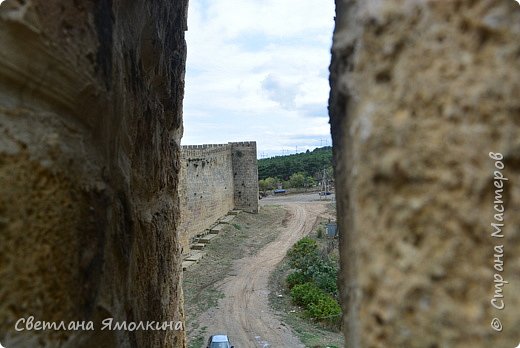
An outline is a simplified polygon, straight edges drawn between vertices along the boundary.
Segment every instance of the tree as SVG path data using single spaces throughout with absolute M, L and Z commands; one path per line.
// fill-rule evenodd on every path
M 277 182 L 278 180 L 272 177 L 268 177 L 268 178 L 260 180 L 259 181 L 259 190 L 264 192 L 268 190 L 272 190 L 276 188 Z
M 259 180 L 258 185 L 259 185 L 259 189 L 260 191 L 264 192 L 268 190 L 267 187 L 266 179 L 261 179 L 263 180 Z
M 304 174 L 305 173 L 299 172 L 291 175 L 289 181 L 291 187 L 296 188 L 304 187 L 305 185 L 306 178 Z
M 266 180 L 265 178 L 267 187 L 268 190 L 272 190 L 276 188 L 278 181 L 277 179 L 272 177 L 268 177 Z
M 284 180 L 289 179 L 291 175 L 298 172 L 302 172 L 307 176 L 314 176 L 318 173 L 323 171 L 324 168 L 332 165 L 332 147 L 322 147 L 304 153 L 300 153 L 286 156 L 280 156 L 258 160 L 258 169 L 259 179 L 265 179 L 269 177 L 278 177 Z

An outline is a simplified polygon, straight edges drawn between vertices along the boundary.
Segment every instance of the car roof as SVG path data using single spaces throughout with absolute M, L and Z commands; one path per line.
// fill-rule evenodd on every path
M 228 338 L 227 335 L 213 335 L 212 337 L 212 341 L 215 342 L 228 342 Z

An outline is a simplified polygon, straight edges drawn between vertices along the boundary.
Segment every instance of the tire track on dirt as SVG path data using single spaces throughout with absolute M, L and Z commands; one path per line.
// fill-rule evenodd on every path
M 324 203 L 284 203 L 283 205 L 289 212 L 286 227 L 282 227 L 276 240 L 268 244 L 255 255 L 245 257 L 239 260 L 234 264 L 235 276 L 229 276 L 222 281 L 221 290 L 226 296 L 219 301 L 217 309 L 212 309 L 202 315 L 200 319 L 207 327 L 210 334 L 222 332 L 229 335 L 235 347 L 262 347 L 266 348 L 287 347 L 304 347 L 298 339 L 287 326 L 280 322 L 271 310 L 268 303 L 268 280 L 270 274 L 284 257 L 288 249 L 300 239 L 311 232 L 319 216 L 325 213 L 326 208 Z

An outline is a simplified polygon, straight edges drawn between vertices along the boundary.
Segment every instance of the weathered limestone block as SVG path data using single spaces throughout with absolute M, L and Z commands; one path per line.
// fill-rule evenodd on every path
M 330 112 L 334 146 L 338 215 L 341 234 L 341 293 L 344 312 L 344 330 L 348 347 L 515 347 L 519 344 L 520 309 L 520 230 L 520 7 L 515 1 L 351 0 L 337 0 L 336 25 L 332 52 Z M 495 161 L 488 156 L 489 152 L 498 152 L 504 155 L 502 174 L 508 178 L 502 191 L 505 210 L 503 238 L 493 237 L 495 189 L 494 180 Z M 505 306 L 501 311 L 492 306 L 497 274 L 510 283 L 502 286 Z M 503 245 L 503 271 L 494 267 L 495 246 Z M 489 324 L 496 317 L 502 321 L 503 332 L 496 332 Z
M 185 347 L 184 332 L 172 330 L 144 331 L 101 331 L 100 319 L 111 318 L 115 321 L 183 321 L 180 252 L 176 228 L 179 213 L 177 195 L 185 61 L 186 0 L 133 1 L 111 0 L 80 1 L 34 0 L 6 0 L 0 7 L 0 342 L 6 347 Z M 40 321 L 63 322 L 94 321 L 95 331 L 15 331 L 16 320 L 31 316 Z

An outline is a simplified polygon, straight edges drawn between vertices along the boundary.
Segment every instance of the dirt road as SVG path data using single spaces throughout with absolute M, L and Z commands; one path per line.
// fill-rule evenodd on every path
M 269 307 L 268 300 L 268 279 L 270 274 L 286 254 L 287 250 L 297 241 L 312 231 L 318 217 L 325 215 L 327 201 L 310 201 L 303 197 L 303 201 L 298 203 L 298 199 L 290 201 L 274 199 L 264 200 L 263 204 L 281 204 L 287 209 L 289 213 L 284 221 L 280 234 L 276 240 L 268 244 L 255 255 L 240 259 L 234 265 L 235 274 L 222 280 L 221 289 L 226 296 L 219 301 L 217 309 L 212 309 L 202 315 L 200 319 L 207 327 L 207 333 L 226 333 L 233 339 L 232 344 L 236 347 L 282 347 L 289 348 L 304 347 L 293 334 L 290 329 L 278 320 Z

